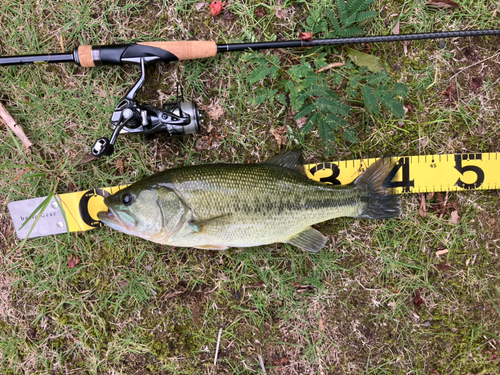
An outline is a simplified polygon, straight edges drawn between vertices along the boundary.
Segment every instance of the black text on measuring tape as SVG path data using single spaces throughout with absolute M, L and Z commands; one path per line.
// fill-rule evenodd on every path
M 318 172 L 323 169 L 332 171 L 331 175 L 327 177 L 322 177 L 318 180 L 321 182 L 334 184 L 332 185 L 341 185 L 341 182 L 336 178 L 340 175 L 340 170 L 338 166 L 337 165 L 333 163 L 327 162 L 328 163 L 324 163 L 318 164 L 312 167 L 309 171 L 313 176 Z
M 410 157 L 401 157 L 397 163 L 390 172 L 384 181 L 382 186 L 389 188 L 396 188 L 401 187 L 403 190 L 403 192 L 409 192 L 411 187 L 415 187 L 415 181 L 410 179 Z M 396 175 L 401 168 L 402 170 L 402 177 L 401 181 L 395 181 L 393 180 Z
M 463 189 L 474 189 L 478 188 L 483 184 L 485 177 L 484 171 L 480 167 L 472 165 L 462 166 L 462 160 L 475 160 L 482 161 L 482 154 L 455 154 L 455 169 L 463 175 L 465 172 L 470 171 L 475 173 L 477 177 L 474 183 L 465 183 L 459 178 L 455 184 L 457 186 Z

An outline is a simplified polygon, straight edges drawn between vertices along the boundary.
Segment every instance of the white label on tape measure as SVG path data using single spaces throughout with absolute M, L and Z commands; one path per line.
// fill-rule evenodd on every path
M 8 203 L 8 208 L 14 224 L 17 234 L 20 239 L 26 238 L 34 223 L 34 227 L 29 236 L 30 238 L 58 234 L 66 233 L 67 230 L 64 218 L 58 203 L 54 197 L 44 211 L 33 216 L 25 226 L 21 229 L 22 226 L 29 217 L 46 198 L 47 197 L 42 197 L 13 202 Z M 35 225 L 35 222 L 39 215 L 39 218 Z

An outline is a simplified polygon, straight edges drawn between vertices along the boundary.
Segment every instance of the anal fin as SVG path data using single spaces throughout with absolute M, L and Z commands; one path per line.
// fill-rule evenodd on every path
M 321 250 L 325 246 L 327 239 L 323 234 L 313 228 L 309 227 L 287 240 L 286 242 L 293 245 L 310 252 L 317 252 Z

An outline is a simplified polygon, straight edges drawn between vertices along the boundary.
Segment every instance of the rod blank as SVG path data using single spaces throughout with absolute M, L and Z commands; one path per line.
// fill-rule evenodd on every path
M 500 35 L 500 29 L 489 29 L 487 30 L 472 30 L 425 33 L 406 34 L 394 35 L 369 36 L 342 38 L 318 39 L 311 41 L 289 41 L 246 43 L 230 44 L 217 44 L 217 52 L 229 52 L 270 49 L 307 47 L 333 45 L 368 43 L 408 41 L 413 40 L 436 39 L 460 37 L 485 36 L 490 35 Z

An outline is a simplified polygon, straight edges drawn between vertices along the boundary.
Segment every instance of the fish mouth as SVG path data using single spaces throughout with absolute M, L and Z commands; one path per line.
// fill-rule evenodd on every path
M 124 214 L 127 215 L 133 219 L 133 222 L 124 221 L 117 212 L 117 211 L 110 207 L 108 207 L 108 211 L 100 211 L 97 215 L 99 219 L 105 224 L 116 230 L 127 232 L 131 232 L 135 228 L 137 221 L 135 217 L 124 211 L 120 211 Z

